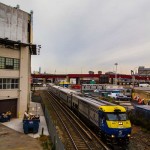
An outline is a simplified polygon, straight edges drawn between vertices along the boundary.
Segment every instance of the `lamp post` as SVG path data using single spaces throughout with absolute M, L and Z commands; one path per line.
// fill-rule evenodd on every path
M 113 64 L 116 66 L 116 70 L 115 77 L 115 83 L 117 86 L 117 67 L 118 63 Z

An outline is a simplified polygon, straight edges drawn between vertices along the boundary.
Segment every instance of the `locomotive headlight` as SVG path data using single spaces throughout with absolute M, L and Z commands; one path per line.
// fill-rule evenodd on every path
M 111 135 L 112 138 L 116 137 L 114 136 L 116 135 Z
M 119 125 L 123 125 L 123 122 L 119 122 Z
M 132 135 L 129 134 L 126 136 L 130 137 Z

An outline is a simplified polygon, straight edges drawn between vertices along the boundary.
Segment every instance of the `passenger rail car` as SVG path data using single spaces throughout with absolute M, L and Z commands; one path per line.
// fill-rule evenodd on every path
M 89 125 L 92 126 L 101 137 L 103 139 L 108 143 L 114 145 L 122 145 L 122 144 L 126 145 L 129 143 L 129 139 L 131 132 L 131 125 L 130 121 L 127 116 L 126 111 L 124 107 L 117 105 L 101 100 L 97 101 L 90 97 L 86 97 L 82 96 L 76 92 L 75 91 L 60 87 L 52 85 L 50 85 L 48 89 L 63 101 L 63 102 L 75 112 Z

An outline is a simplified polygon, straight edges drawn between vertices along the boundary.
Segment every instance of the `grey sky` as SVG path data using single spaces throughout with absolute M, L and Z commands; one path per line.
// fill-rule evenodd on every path
M 150 0 L 138 0 L 134 1 L 128 0 L 121 1 L 121 0 L 60 0 L 12 0 L 0 0 L 3 3 L 15 7 L 18 3 L 21 9 L 28 12 L 33 9 L 34 14 L 33 18 L 34 38 L 34 44 L 42 44 L 41 55 L 32 57 L 32 70 L 36 70 L 40 67 L 42 68 L 42 72 L 47 71 L 45 72 L 54 73 L 56 69 L 56 73 L 88 73 L 89 70 L 93 70 L 96 74 L 98 70 L 107 71 L 113 71 L 115 68 L 114 64 L 118 62 L 118 73 L 127 73 L 139 66 L 150 67 L 150 17 Z

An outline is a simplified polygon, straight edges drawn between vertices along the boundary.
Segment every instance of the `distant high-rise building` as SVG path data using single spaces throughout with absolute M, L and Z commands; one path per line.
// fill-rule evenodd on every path
M 41 74 L 41 67 L 39 67 L 39 74 Z

